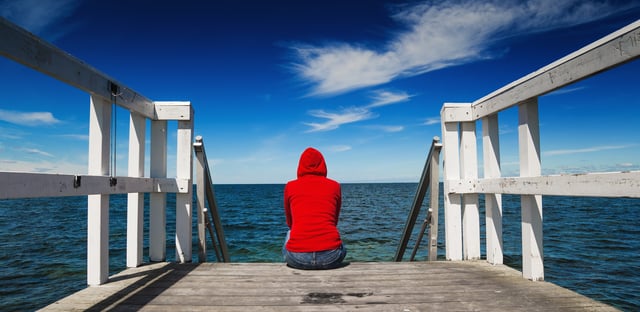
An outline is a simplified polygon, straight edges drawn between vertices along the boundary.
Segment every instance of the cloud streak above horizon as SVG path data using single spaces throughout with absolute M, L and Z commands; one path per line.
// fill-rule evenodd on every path
M 313 110 L 308 113 L 314 117 L 326 119 L 326 122 L 320 123 L 311 122 L 309 123 L 304 123 L 312 128 L 306 132 L 314 132 L 334 130 L 340 127 L 341 125 L 373 118 L 376 116 L 372 112 L 365 108 L 354 107 L 346 109 L 339 113 L 332 113 L 321 110 Z
M 405 92 L 393 92 L 382 90 L 378 90 L 374 92 L 373 98 L 373 102 L 367 108 L 371 108 L 378 107 L 398 103 L 407 101 L 412 97 Z
M 60 123 L 61 121 L 55 118 L 52 113 L 48 112 L 23 112 L 0 109 L 0 121 L 3 121 L 19 125 L 28 126 L 52 125 Z
M 398 32 L 382 48 L 377 50 L 358 43 L 337 43 L 322 45 L 300 44 L 291 47 L 297 58 L 292 67 L 300 78 L 311 85 L 310 95 L 315 96 L 335 95 L 362 88 L 384 84 L 396 79 L 413 76 L 443 68 L 495 57 L 491 50 L 502 39 L 585 23 L 603 18 L 627 8 L 628 4 L 610 1 L 546 0 L 517 1 L 513 0 L 483 2 L 470 0 L 440 2 L 430 1 L 404 6 L 398 6 L 392 16 L 406 31 Z
M 542 153 L 547 156 L 568 155 L 572 154 L 587 153 L 597 152 L 610 150 L 621 149 L 629 148 L 635 146 L 633 143 L 628 145 L 622 145 L 602 146 L 598 146 L 576 149 L 572 149 L 552 150 Z
M 334 130 L 345 124 L 371 119 L 378 116 L 371 111 L 372 108 L 403 102 L 410 100 L 411 96 L 405 92 L 392 92 L 384 90 L 376 90 L 372 96 L 372 102 L 365 106 L 347 108 L 338 113 L 331 113 L 324 110 L 310 110 L 308 114 L 314 117 L 326 119 L 324 123 L 304 123 L 312 128 L 305 132 L 317 132 Z M 381 125 L 380 129 L 389 132 L 395 132 L 402 131 L 403 127 L 382 127 Z

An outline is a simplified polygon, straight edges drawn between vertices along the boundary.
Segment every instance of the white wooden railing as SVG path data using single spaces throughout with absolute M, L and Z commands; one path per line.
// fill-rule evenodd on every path
M 541 176 L 540 139 L 538 112 L 538 97 L 593 75 L 638 58 L 640 54 L 640 20 L 631 24 L 472 103 L 445 103 L 441 111 L 443 146 L 445 234 L 446 258 L 450 260 L 477 259 L 481 258 L 479 214 L 479 194 L 484 194 L 486 217 L 486 260 L 497 265 L 503 263 L 502 220 L 502 209 L 501 194 L 521 194 L 522 242 L 522 276 L 532 280 L 544 280 L 542 217 L 542 195 L 617 197 L 640 197 L 640 172 L 587 173 L 583 174 L 546 176 Z M 501 177 L 498 131 L 498 112 L 518 106 L 519 118 L 518 132 L 520 163 L 520 177 Z M 484 176 L 479 179 L 476 125 L 481 120 Z
M 77 175 L 5 172 L 0 172 L 0 199 L 88 195 L 87 281 L 89 285 L 98 285 L 107 281 L 109 272 L 109 195 L 128 193 L 127 242 L 127 267 L 135 267 L 143 263 L 143 193 L 150 193 L 149 257 L 150 261 L 166 261 L 166 193 L 176 193 L 176 260 L 180 262 L 190 262 L 192 258 L 192 172 L 193 112 L 190 102 L 162 102 L 152 101 L 63 51 L 4 19 L 0 17 L 0 55 L 89 93 L 89 157 L 87 174 Z M 112 112 L 114 104 L 127 109 L 130 115 L 128 169 L 128 177 L 115 177 L 115 166 L 110 166 L 110 160 L 115 152 L 110 149 L 111 136 Z M 176 178 L 167 178 L 167 121 L 177 121 Z M 146 121 L 150 119 L 150 176 L 144 178 Z

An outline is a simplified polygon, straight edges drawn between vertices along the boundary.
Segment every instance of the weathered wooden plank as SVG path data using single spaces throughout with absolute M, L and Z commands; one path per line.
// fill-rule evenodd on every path
M 151 119 L 155 119 L 155 109 L 152 101 L 71 55 L 8 21 L 0 16 L 0 55 L 8 58 L 79 89 L 106 99 L 112 99 L 113 91 L 117 92 L 117 104 L 132 111 Z M 112 90 L 112 85 L 117 86 L 117 90 Z
M 326 312 L 337 311 L 371 311 L 373 312 L 382 311 L 444 311 L 449 312 L 474 310 L 473 307 L 466 306 L 459 303 L 431 303 L 427 304 L 397 304 L 375 305 L 351 305 L 347 306 L 341 305 L 324 305 L 326 306 L 314 305 L 298 306 L 294 308 L 290 307 L 276 306 L 263 306 L 253 307 L 231 306 L 217 307 L 213 310 L 223 312 L 230 312 L 254 310 L 259 311 L 299 311 L 303 312 L 308 311 Z M 149 304 L 143 307 L 130 306 L 130 309 L 118 309 L 121 311 L 172 311 L 165 306 Z M 585 307 L 556 309 L 546 311 L 561 311 L 566 312 L 577 311 L 604 311 L 596 307 L 586 306 Z M 189 306 L 184 308 L 194 312 L 201 311 L 212 311 L 212 307 L 200 306 Z M 532 306 L 529 310 L 517 309 L 511 311 L 542 311 Z
M 480 259 L 481 255 L 480 240 L 480 227 L 479 198 L 477 194 L 464 194 L 462 198 L 462 224 L 463 246 L 463 260 L 470 260 Z M 461 174 L 463 179 L 478 179 L 478 174 L 477 138 L 476 131 L 476 122 L 462 122 L 460 125 L 460 165 Z
M 459 165 L 460 161 L 459 148 L 459 123 L 455 122 L 442 122 L 443 148 L 443 171 L 445 192 L 444 193 L 445 240 L 446 250 L 445 256 L 447 260 L 462 260 L 462 199 L 460 195 L 445 191 L 449 188 L 451 181 L 460 181 L 460 170 Z M 449 111 L 455 108 L 448 106 L 444 106 L 441 112 L 441 119 L 444 120 Z
M 109 272 L 109 196 L 105 194 L 88 195 L 87 202 L 87 284 L 92 285 L 98 285 L 107 281 Z M 106 176 L 110 174 L 109 160 L 111 151 L 109 145 L 111 134 L 110 122 L 112 107 L 110 103 L 103 98 L 91 95 L 90 100 L 88 173 L 92 175 L 101 175 Z M 8 190 L 12 194 L 16 194 L 19 188 L 24 192 L 30 192 L 46 190 L 67 190 L 67 185 L 45 184 L 35 188 L 31 185 L 12 187 Z M 75 177 L 68 181 L 75 190 L 83 182 Z M 16 180 L 11 179 L 8 183 L 19 182 L 22 177 L 34 178 L 30 176 L 15 176 Z M 44 179 L 37 179 L 36 183 L 42 183 Z M 33 183 L 33 179 L 23 181 Z
M 151 193 L 149 197 L 149 256 L 150 261 L 162 262 L 166 260 L 166 198 L 166 194 L 162 193 Z M 167 126 L 168 122 L 164 120 L 151 121 L 150 154 L 150 178 L 167 178 Z
M 201 311 L 281 311 L 285 310 L 308 311 L 348 311 L 360 309 L 368 311 L 421 311 L 569 311 L 574 310 L 615 311 L 613 308 L 547 282 L 531 282 L 521 278 L 521 273 L 502 265 L 493 266 L 483 261 L 445 262 L 419 262 L 353 263 L 340 269 L 323 271 L 301 271 L 288 268 L 282 263 L 215 263 L 193 264 L 159 263 L 126 270 L 112 277 L 109 283 L 96 287 L 90 287 L 46 307 L 45 311 L 66 311 L 94 309 L 100 310 L 111 309 L 122 311 L 174 311 L 178 310 Z
M 503 264 L 503 240 L 502 217 L 502 194 L 485 194 L 485 215 L 486 257 L 488 262 L 494 264 Z M 483 155 L 484 175 L 485 178 L 501 178 L 499 138 L 499 131 L 498 114 L 494 114 L 483 118 L 482 123 Z
M 456 183 L 450 183 L 445 192 L 456 193 L 480 193 L 493 194 L 497 193 L 508 194 L 546 195 L 565 196 L 606 197 L 623 197 L 640 198 L 640 171 L 624 172 L 590 173 L 581 174 L 555 175 L 532 177 L 510 177 L 460 181 Z
M 268 296 L 255 295 L 247 296 L 200 296 L 188 295 L 176 296 L 163 294 L 155 296 L 138 295 L 124 302 L 125 305 L 142 306 L 146 304 L 151 304 L 176 307 L 176 302 L 183 302 L 180 306 L 206 306 L 210 307 L 229 306 L 287 306 L 292 307 L 310 305 L 342 305 L 346 307 L 353 305 L 377 305 L 400 304 L 431 304 L 447 302 L 460 306 L 466 306 L 477 308 L 483 311 L 500 311 L 518 309 L 539 309 L 541 301 L 554 303 L 550 309 L 572 306 L 592 306 L 588 304 L 581 304 L 579 299 L 568 297 L 556 297 L 552 298 L 531 296 L 522 293 L 502 292 L 497 296 L 489 291 L 484 291 L 459 294 L 453 293 L 384 295 L 368 292 L 343 293 L 341 288 L 335 291 L 325 289 L 320 292 L 312 292 L 301 295 L 294 294 L 290 295 Z
M 192 194 L 193 190 L 192 184 L 193 158 L 193 149 L 192 145 L 193 139 L 193 119 L 191 115 L 187 121 L 178 121 L 176 152 L 176 177 L 184 180 L 189 181 L 186 193 L 181 193 L 176 195 L 175 242 L 176 246 L 176 259 L 183 263 L 191 261 L 192 257 L 192 226 L 191 222 L 193 198 Z
M 117 184 L 112 186 L 109 176 L 81 175 L 54 174 L 16 172 L 0 172 L 0 199 L 75 196 L 97 194 L 122 194 L 135 192 L 148 193 L 160 192 L 177 193 L 185 193 L 189 190 L 187 186 L 189 181 L 185 179 L 128 177 L 117 177 Z
M 129 193 L 127 203 L 127 267 L 136 267 L 143 263 L 143 238 L 144 216 L 144 193 Z M 134 113 L 130 113 L 129 142 L 129 151 L 128 176 L 133 177 L 144 177 L 146 120 L 143 116 Z
M 522 268 L 524 277 L 533 280 L 544 280 L 543 252 L 543 227 L 542 220 L 543 212 L 541 195 L 521 195 Z M 538 102 L 536 97 L 528 100 L 524 103 L 519 105 L 519 117 L 518 134 L 520 165 L 520 177 L 541 176 L 540 141 Z
M 586 46 L 520 79 L 513 82 L 474 102 L 472 106 L 472 118 L 475 120 L 498 112 L 528 99 L 542 95 L 589 77 L 603 71 L 638 58 L 640 54 L 640 20 L 637 21 Z

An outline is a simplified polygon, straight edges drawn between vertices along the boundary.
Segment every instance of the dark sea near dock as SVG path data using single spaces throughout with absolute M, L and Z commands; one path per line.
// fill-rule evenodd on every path
M 545 280 L 614 306 L 625 311 L 640 311 L 640 199 L 623 199 L 544 196 L 543 200 Z M 0 200 L 0 311 L 29 311 L 36 310 L 86 287 L 86 267 L 87 199 L 82 197 Z M 392 261 L 417 188 L 417 183 L 376 183 L 372 184 L 343 184 L 343 205 L 339 227 L 348 250 L 347 261 Z M 215 185 L 216 195 L 232 262 L 281 262 L 282 241 L 287 230 L 284 220 L 282 204 L 283 185 Z M 126 195 L 115 195 L 111 197 L 110 218 L 110 275 L 125 269 L 126 229 Z M 521 248 L 519 196 L 503 195 L 503 223 L 505 264 L 521 270 Z M 167 208 L 167 260 L 174 261 L 174 196 L 169 195 Z M 439 258 L 444 259 L 443 212 L 441 203 L 440 210 Z M 419 261 L 426 258 L 425 243 L 416 256 Z M 418 231 L 427 208 L 423 208 L 414 232 Z M 147 262 L 148 230 L 145 224 L 145 260 Z M 411 240 L 405 258 L 410 254 L 415 242 Z M 194 262 L 197 256 L 196 239 L 194 235 Z M 145 222 L 148 222 L 148 207 L 145 207 Z M 215 261 L 214 253 L 210 252 L 210 260 Z M 484 217 L 480 218 L 483 233 Z M 480 215 L 484 215 L 482 202 Z

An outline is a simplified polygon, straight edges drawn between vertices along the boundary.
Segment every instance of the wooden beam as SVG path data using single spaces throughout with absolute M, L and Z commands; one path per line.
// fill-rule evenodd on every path
M 640 171 L 625 172 L 590 173 L 580 174 L 554 175 L 531 177 L 516 177 L 490 178 L 475 180 L 463 181 L 451 184 L 447 192 L 461 194 L 465 193 L 504 194 L 513 194 L 567 196 L 602 197 L 621 197 L 640 198 Z
M 477 194 L 464 194 L 462 198 L 463 256 L 463 260 L 473 260 L 480 259 L 480 233 L 479 210 L 479 200 Z M 469 178 L 474 179 L 478 177 L 477 137 L 476 132 L 476 123 L 472 121 L 470 122 L 464 122 L 460 123 L 460 129 L 461 133 L 460 140 L 460 155 L 461 173 L 463 179 Z
M 486 246 L 486 258 L 489 263 L 496 264 L 503 264 L 503 246 L 502 213 L 502 201 L 501 194 L 497 193 L 485 194 Z M 501 177 L 499 141 L 499 131 L 498 114 L 494 114 L 483 118 L 482 121 L 483 151 L 484 173 L 484 178 L 497 178 Z
M 150 193 L 149 216 L 149 261 L 166 261 L 166 194 L 164 193 Z M 151 121 L 150 152 L 150 177 L 155 178 L 166 178 L 167 174 L 167 121 L 161 120 Z
M 186 192 L 189 181 L 185 180 L 166 178 L 117 177 L 117 185 L 110 186 L 110 176 L 52 174 L 17 172 L 0 172 L 0 199 L 78 196 L 97 194 L 110 194 L 143 193 L 179 193 Z
M 473 103 L 473 119 L 479 119 L 516 105 L 522 101 L 548 93 L 614 67 L 638 58 L 640 54 L 640 45 L 638 41 L 640 37 L 640 20 L 639 20 L 615 32 L 536 71 L 497 90 Z
M 154 107 L 152 101 L 119 82 L 55 46 L 43 40 L 5 19 L 0 17 L 0 55 L 10 59 L 86 92 L 107 99 L 111 99 L 113 90 L 112 86 L 117 86 L 117 104 L 129 110 L 151 119 L 156 119 Z
M 104 194 L 88 195 L 87 203 L 87 285 L 99 285 L 107 282 L 109 270 L 109 195 Z M 109 161 L 112 105 L 102 97 L 91 96 L 90 100 L 88 174 L 106 176 L 110 174 Z M 26 187 L 29 192 L 34 192 L 40 188 Z M 71 181 L 74 187 L 79 183 L 75 178 Z M 42 185 L 47 189 L 54 185 Z
M 462 231 L 461 210 L 462 200 L 460 195 L 445 192 L 443 201 L 444 203 L 445 234 L 446 260 L 462 260 Z M 460 177 L 459 138 L 459 123 L 455 122 L 442 122 L 443 148 L 443 171 L 444 187 L 446 191 L 450 184 L 459 181 Z M 448 108 L 446 106 L 441 112 L 441 119 L 446 112 Z
M 523 277 L 535 281 L 544 279 L 543 252 L 543 220 L 542 195 L 521 195 L 521 216 L 522 246 L 522 267 Z M 540 141 L 539 122 L 538 105 L 537 98 L 533 98 L 519 105 L 519 124 L 518 128 L 519 140 L 520 170 L 520 176 L 524 177 L 541 176 Z
M 136 267 L 142 264 L 143 258 L 143 238 L 144 216 L 144 193 L 140 192 L 128 193 L 127 224 L 127 267 Z M 134 113 L 130 113 L 129 144 L 129 154 L 128 173 L 129 177 L 144 177 L 145 149 L 146 120 L 143 116 Z
M 192 194 L 193 188 L 191 184 L 193 167 L 193 149 L 192 145 L 193 139 L 193 122 L 191 117 L 187 121 L 178 121 L 176 153 L 176 176 L 178 178 L 190 181 L 185 193 L 176 194 L 176 232 L 175 236 L 176 252 L 176 261 L 183 263 L 192 261 L 192 222 L 193 198 Z

